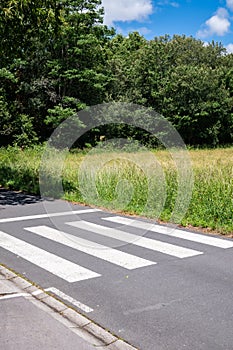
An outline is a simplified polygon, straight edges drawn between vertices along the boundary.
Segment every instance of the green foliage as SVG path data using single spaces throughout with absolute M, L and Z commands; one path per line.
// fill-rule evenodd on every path
M 104 149 L 104 153 L 88 153 L 73 151 L 66 154 L 62 174 L 60 174 L 60 164 L 63 159 L 63 153 L 57 150 L 53 154 L 53 162 L 49 161 L 44 166 L 47 196 L 57 198 L 64 198 L 73 201 L 100 206 L 129 213 L 142 215 L 152 218 L 158 218 L 164 221 L 169 221 L 172 213 L 177 196 L 177 170 L 168 152 L 156 150 L 155 155 L 165 175 L 165 183 L 163 183 L 158 169 L 151 163 L 146 171 L 138 165 L 144 162 L 145 156 L 144 151 L 138 152 L 118 152 Z M 189 153 L 193 163 L 194 185 L 191 201 L 187 212 L 182 221 L 183 226 L 194 226 L 211 229 L 223 233 L 233 233 L 232 217 L 233 209 L 233 180 L 232 171 L 233 167 L 232 148 L 226 149 L 204 150 L 190 150 Z M 33 148 L 22 149 L 17 147 L 0 148 L 0 186 L 11 189 L 20 190 L 32 193 L 39 194 L 39 172 L 44 149 L 41 145 Z M 62 181 L 63 193 L 57 193 L 57 185 Z M 103 162 L 104 166 L 98 169 L 100 158 Z
M 39 171 L 40 157 L 42 153 L 42 148 L 27 149 L 23 150 L 20 148 L 15 146 L 13 147 L 9 147 L 6 149 L 0 149 L 0 186 L 10 189 L 14 189 L 23 191 L 34 194 L 39 194 Z
M 0 186 L 39 194 L 39 168 L 43 147 L 37 144 L 43 144 L 63 121 L 69 118 L 71 129 L 83 131 L 89 124 L 101 122 L 96 115 L 91 123 L 80 111 L 90 106 L 107 102 L 131 102 L 151 108 L 165 117 L 173 124 L 188 145 L 214 147 L 233 143 L 233 54 L 228 54 L 221 44 L 213 42 L 206 45 L 195 38 L 176 35 L 172 38 L 167 35 L 149 41 L 135 31 L 126 37 L 103 25 L 103 11 L 100 0 L 14 0 L 1 0 L 0 7 L 0 146 L 14 146 L 0 149 Z M 162 199 L 161 185 L 154 176 L 155 168 L 148 177 L 137 166 L 118 161 L 106 164 L 96 175 L 97 184 L 92 192 L 91 179 L 84 171 L 83 178 L 87 195 L 80 191 L 77 175 L 83 154 L 73 152 L 68 158 L 62 179 L 66 198 L 141 214 L 156 218 L 159 208 L 153 211 L 150 204 Z M 195 185 L 190 207 L 182 224 L 207 227 L 225 232 L 232 232 L 232 148 L 227 153 L 227 161 L 223 162 L 224 151 L 208 168 L 205 164 L 211 155 L 206 155 L 202 167 L 195 165 Z M 151 147 L 158 147 L 158 140 L 139 128 L 118 123 L 106 116 L 106 125 L 90 129 L 73 146 L 90 149 L 102 141 L 114 138 L 132 140 L 135 147 L 142 144 Z M 167 195 L 160 218 L 166 221 L 170 218 L 177 193 L 177 173 L 167 159 L 164 166 L 167 185 Z M 56 186 L 60 180 L 55 168 L 50 166 L 46 179 L 49 187 L 47 192 L 54 196 L 63 196 L 56 193 Z M 69 142 L 70 130 L 61 128 L 56 148 Z M 131 159 L 136 151 L 131 145 L 124 151 L 129 151 Z M 144 118 L 141 112 L 134 116 L 143 125 Z M 148 205 L 147 198 L 149 184 L 153 190 Z M 98 197 L 88 197 L 97 187 Z M 146 119 L 152 126 L 154 121 Z
M 81 121 L 77 118 L 77 110 L 73 109 L 75 108 L 66 107 L 66 108 L 61 105 L 58 105 L 53 108 L 55 109 L 49 109 L 48 111 L 48 115 L 45 120 L 45 124 L 52 124 L 52 127 L 55 128 L 59 126 L 62 122 L 69 118 L 70 119 L 72 119 L 73 118 L 76 123 L 78 127 L 82 127 L 83 125 Z
M 1 107 L 4 114 L 1 121 L 3 130 L 8 130 L 8 144 L 16 143 L 27 146 L 31 142 L 43 141 L 47 139 L 55 127 L 68 115 L 75 113 L 86 105 L 102 103 L 105 92 L 105 86 L 108 81 L 108 76 L 105 72 L 104 55 L 104 46 L 114 32 L 102 24 L 103 12 L 99 0 L 91 0 L 87 1 L 79 0 L 63 0 L 59 2 L 52 0 L 40 0 L 36 2 L 29 0 L 3 0 L 0 5 L 0 75 Z M 76 101 L 75 108 L 71 100 Z M 25 119 L 26 114 L 28 118 L 28 124 Z M 50 122 L 46 119 L 50 115 Z M 23 135 L 20 134 L 23 127 Z
M 172 38 L 167 35 L 149 41 L 135 31 L 126 37 L 103 25 L 103 11 L 100 0 L 40 0 L 2 0 L 0 4 L 0 123 L 1 145 L 14 144 L 26 146 L 47 140 L 55 128 L 66 118 L 77 114 L 80 110 L 89 106 L 111 101 L 131 102 L 153 108 L 157 112 L 169 119 L 178 130 L 186 143 L 193 145 L 205 145 L 214 146 L 233 143 L 233 55 L 228 55 L 221 44 L 213 42 L 206 45 L 200 40 L 190 37 L 176 35 Z M 107 127 L 100 130 L 94 130 L 82 138 L 79 147 L 83 146 L 87 143 L 94 145 L 99 141 L 99 132 L 106 138 L 113 133 L 138 140 L 142 143 L 155 146 L 158 142 L 149 138 L 147 134 L 131 128 Z M 88 121 L 82 120 L 82 127 L 86 125 Z
M 0 96 L 0 133 L 1 137 L 3 136 L 7 136 L 10 132 L 11 134 L 11 126 L 8 124 L 10 124 L 11 116 L 9 111 L 8 104 L 5 99 L 4 96 Z
M 111 70 L 114 74 L 114 78 L 108 88 L 109 99 L 131 102 L 151 107 L 171 121 L 188 145 L 209 145 L 213 146 L 232 142 L 232 110 L 233 106 L 232 83 L 232 55 L 226 55 L 225 50 L 222 45 L 213 42 L 205 47 L 202 41 L 189 37 L 175 35 L 172 39 L 168 36 L 156 38 L 150 41 L 146 41 L 136 33 L 132 33 L 127 39 L 120 35 L 116 36 L 110 43 L 111 55 L 109 55 L 108 62 Z
M 225 121 L 229 112 L 229 100 L 230 98 L 221 81 L 222 70 L 216 68 L 213 74 L 212 68 L 204 66 L 179 65 L 171 71 L 170 75 L 171 81 L 165 85 L 163 90 L 164 98 L 163 114 L 171 121 L 183 137 L 185 142 L 189 144 L 194 144 L 209 143 L 215 146 L 220 143 L 221 135 L 225 126 Z M 219 117 L 221 113 L 221 118 Z
M 16 134 L 14 138 L 14 142 L 15 146 L 28 147 L 32 146 L 33 144 L 37 143 L 38 139 L 34 130 L 33 127 L 32 119 L 28 116 L 23 114 L 24 115 L 20 115 L 20 119 L 17 123 L 16 128 L 19 128 L 19 130 Z

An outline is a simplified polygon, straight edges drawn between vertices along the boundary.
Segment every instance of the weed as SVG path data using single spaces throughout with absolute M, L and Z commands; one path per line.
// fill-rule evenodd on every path
M 111 151 L 102 153 L 84 152 L 71 152 L 66 155 L 64 163 L 61 170 L 61 156 L 58 151 L 44 168 L 45 175 L 44 180 L 47 185 L 48 196 L 61 197 L 74 201 L 108 208 L 124 212 L 137 214 L 169 222 L 176 201 L 178 184 L 178 176 L 176 167 L 169 153 L 164 150 L 154 150 L 148 159 L 148 152 L 126 152 Z M 192 225 L 217 230 L 222 233 L 233 233 L 233 148 L 201 150 L 189 150 L 194 176 L 194 185 L 190 204 L 182 221 L 182 226 Z M 44 148 L 40 147 L 22 150 L 16 147 L 0 148 L 0 186 L 11 189 L 19 190 L 32 193 L 39 194 L 39 172 Z M 57 186 L 62 182 L 63 190 L 57 194 Z

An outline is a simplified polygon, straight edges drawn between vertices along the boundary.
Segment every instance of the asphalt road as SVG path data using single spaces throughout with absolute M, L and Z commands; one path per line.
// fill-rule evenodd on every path
M 127 218 L 100 210 L 66 203 L 62 201 L 42 201 L 36 197 L 0 191 L 0 262 L 13 269 L 44 288 L 51 291 L 96 322 L 141 350 L 178 350 L 182 349 L 215 350 L 233 350 L 233 240 L 181 230 L 172 230 L 160 225 L 152 225 L 148 220 Z

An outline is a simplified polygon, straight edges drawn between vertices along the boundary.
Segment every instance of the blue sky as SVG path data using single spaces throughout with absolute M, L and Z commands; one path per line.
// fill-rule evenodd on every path
M 152 39 L 153 37 L 168 34 L 172 36 L 175 34 L 190 36 L 203 40 L 205 42 L 210 42 L 213 40 L 220 42 L 228 49 L 228 52 L 233 52 L 233 0 L 101 0 L 105 10 L 105 24 L 115 27 L 117 31 L 126 35 L 130 31 L 138 31 L 148 39 Z

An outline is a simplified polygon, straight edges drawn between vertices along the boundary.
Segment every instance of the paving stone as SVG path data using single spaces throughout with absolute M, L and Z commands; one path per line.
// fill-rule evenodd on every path
M 67 309 L 61 312 L 61 315 L 67 318 L 76 325 L 78 326 L 76 327 L 82 327 L 86 326 L 86 325 L 91 323 L 92 322 L 85 317 L 79 314 L 73 310 L 69 308 L 67 308 Z
M 41 301 L 49 306 L 55 310 L 60 313 L 61 312 L 65 310 L 66 308 L 67 310 L 67 306 L 50 296 L 47 296 L 49 297 L 41 300 Z
M 8 280 L 0 280 L 0 295 L 9 294 L 19 293 L 22 292 L 21 289 L 20 289 L 10 281 Z
M 139 350 L 134 347 L 121 340 L 117 340 L 117 341 L 111 344 L 106 347 L 107 346 L 103 347 L 100 347 L 97 349 L 101 350 L 105 350 L 103 349 L 108 350 Z
M 84 327 L 89 333 L 93 334 L 96 337 L 100 339 L 107 345 L 108 345 L 118 340 L 117 339 L 117 338 L 110 333 L 108 332 L 104 329 L 97 325 L 93 323 L 91 323 Z
M 13 284 L 14 282 L 19 288 L 23 289 L 27 288 L 31 286 L 31 283 L 18 276 L 12 279 Z

